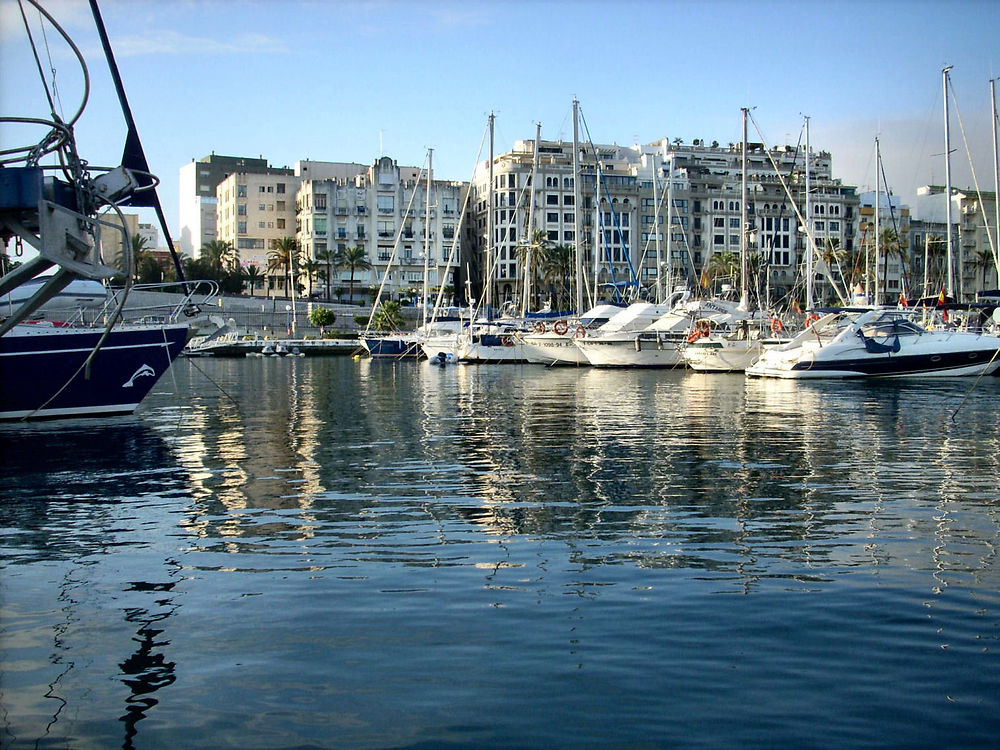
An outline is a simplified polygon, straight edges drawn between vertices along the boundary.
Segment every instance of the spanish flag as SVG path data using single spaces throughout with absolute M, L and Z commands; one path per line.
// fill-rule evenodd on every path
M 904 292 L 901 291 L 899 298 L 899 306 L 904 308 L 908 307 L 908 300 Z
M 943 306 L 946 302 L 946 297 L 944 287 L 942 287 L 938 299 L 937 306 Z M 949 322 L 949 318 L 947 310 L 942 310 L 942 318 L 943 322 L 947 324 Z
M 703 269 L 701 276 L 701 286 L 704 288 L 708 288 L 710 284 L 710 279 L 707 272 L 707 269 Z
M 792 307 L 793 311 L 797 314 L 801 314 L 802 310 L 797 300 L 798 299 L 792 299 Z

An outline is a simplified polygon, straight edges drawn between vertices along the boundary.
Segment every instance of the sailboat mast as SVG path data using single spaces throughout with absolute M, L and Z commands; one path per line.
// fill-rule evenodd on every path
M 493 254 L 494 184 L 494 127 L 495 117 L 492 111 L 488 117 L 489 127 L 489 151 L 488 176 L 487 225 L 487 237 L 485 251 L 485 267 L 484 290 L 483 295 L 488 317 L 492 317 L 491 310 L 492 298 Z
M 604 233 L 601 224 L 601 197 L 600 193 L 601 171 L 601 165 L 599 159 L 595 159 L 595 210 L 594 225 L 595 229 L 594 236 L 594 267 L 593 304 L 596 305 L 599 298 L 598 285 L 598 279 L 601 260 L 601 248 L 604 238 Z
M 943 87 L 945 155 L 946 162 L 945 169 L 946 183 L 945 187 L 946 203 L 946 245 L 947 279 L 947 292 L 949 296 L 953 295 L 954 291 L 953 251 L 952 238 L 952 200 L 950 150 L 950 130 L 948 92 L 948 86 L 949 72 L 952 66 L 947 66 L 942 71 Z
M 536 134 L 534 144 L 533 162 L 530 181 L 527 228 L 527 235 L 525 242 L 524 278 L 521 311 L 522 318 L 529 308 L 533 284 L 533 269 L 535 264 L 533 256 L 535 251 L 535 216 L 536 186 L 539 157 L 541 124 L 536 122 Z
M 993 248 L 995 269 L 998 275 L 998 285 L 1000 285 L 1000 144 L 998 144 L 998 117 L 995 84 L 997 79 L 990 79 L 990 89 L 992 109 L 992 126 L 994 161 L 994 184 L 995 188 L 994 201 L 996 214 L 994 227 L 996 240 Z
M 661 166 L 657 162 L 656 155 L 652 154 L 652 160 L 653 174 L 652 191 L 654 210 L 654 231 L 656 276 L 655 277 L 655 300 L 657 304 L 663 302 L 663 268 L 660 237 L 658 183 Z
M 573 109 L 573 176 L 574 198 L 574 227 L 575 249 L 574 256 L 576 292 L 575 297 L 575 309 L 579 315 L 584 310 L 583 291 L 583 277 L 582 228 L 579 151 L 579 131 L 578 100 L 574 98 L 572 105 Z
M 430 238 L 431 210 L 431 193 L 433 181 L 432 170 L 433 149 L 428 149 L 428 167 L 426 179 L 425 213 L 424 224 L 424 254 L 422 310 L 422 323 L 425 327 L 427 323 L 427 302 L 429 277 L 429 257 L 431 253 Z
M 875 169 L 876 171 L 874 217 L 874 296 L 873 300 L 876 305 L 880 304 L 881 297 L 879 283 L 879 273 L 881 254 L 881 233 L 880 210 L 880 192 L 881 188 L 880 163 L 880 146 L 878 137 L 875 138 Z
M 747 201 L 748 197 L 747 180 L 747 150 L 748 146 L 747 129 L 747 120 L 748 108 L 741 108 L 742 120 L 741 165 L 741 203 L 740 208 L 741 212 L 740 259 L 741 263 L 740 278 L 740 306 L 744 309 L 749 309 L 748 280 L 747 235 L 748 231 L 747 220 Z
M 813 259 L 811 192 L 811 160 L 809 130 L 809 117 L 805 115 L 805 199 L 804 203 L 805 207 L 806 257 L 806 309 L 811 309 L 813 305 L 813 286 L 814 282 Z
M 668 154 L 668 142 L 664 139 L 663 147 L 664 159 L 667 164 L 667 218 L 666 241 L 666 258 L 665 262 L 666 270 L 665 278 L 666 282 L 666 295 L 672 293 L 673 276 L 672 257 L 672 220 L 673 198 L 673 172 L 674 158 L 673 154 Z

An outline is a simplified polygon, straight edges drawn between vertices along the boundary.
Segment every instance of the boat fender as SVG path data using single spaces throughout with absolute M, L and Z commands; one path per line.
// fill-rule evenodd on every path
M 565 335 L 568 330 L 568 323 L 563 320 L 557 320 L 553 326 L 554 332 L 559 335 Z

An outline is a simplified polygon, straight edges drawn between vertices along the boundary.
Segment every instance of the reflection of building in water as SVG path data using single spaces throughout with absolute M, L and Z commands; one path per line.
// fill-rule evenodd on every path
M 317 455 L 321 447 L 316 433 L 323 424 L 316 415 L 330 412 L 332 396 L 325 380 L 318 382 L 315 370 L 301 359 L 265 358 L 249 367 L 240 360 L 218 360 L 219 366 L 227 370 L 229 378 L 239 378 L 243 392 L 253 394 L 254 400 L 234 400 L 223 395 L 209 405 L 196 404 L 185 415 L 185 430 L 178 439 L 179 457 L 190 472 L 194 497 L 204 503 L 220 503 L 228 514 L 209 531 L 203 515 L 189 519 L 188 528 L 200 534 L 239 537 L 244 535 L 245 518 L 231 512 L 246 509 L 308 509 L 316 495 L 324 490 Z M 271 531 L 309 536 L 314 528 L 311 519 L 303 517 L 301 523 L 289 522 L 286 515 Z M 258 536 L 262 529 L 255 525 L 249 535 Z

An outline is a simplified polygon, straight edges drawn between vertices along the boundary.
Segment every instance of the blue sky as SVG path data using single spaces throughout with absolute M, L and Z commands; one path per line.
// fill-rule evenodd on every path
M 183 164 L 211 153 L 267 157 L 277 167 L 303 159 L 372 163 L 382 152 L 406 165 L 423 164 L 427 147 L 435 148 L 435 176 L 465 181 L 471 177 L 490 110 L 496 113 L 496 151 L 507 151 L 517 139 L 532 139 L 538 121 L 544 138 L 572 138 L 571 101 L 576 96 L 595 142 L 646 143 L 663 137 L 738 142 L 741 106 L 750 106 L 768 144 L 796 143 L 808 114 L 812 147 L 832 151 L 835 176 L 862 188 L 874 184 L 874 137 L 879 136 L 889 186 L 906 201 L 919 184 L 944 181 L 941 68 L 949 64 L 958 108 L 952 115 L 953 181 L 958 187 L 972 182 L 957 112 L 961 114 L 982 190 L 994 190 L 989 79 L 1000 75 L 1000 3 L 993 0 L 910 1 L 664 2 L 552 0 L 548 2 L 389 0 L 371 2 L 274 0 L 102 0 L 101 7 L 151 167 L 162 179 L 161 197 L 172 232 L 177 232 L 177 174 Z M 77 131 L 80 152 L 93 164 L 114 165 L 120 160 L 121 120 L 85 0 L 61 0 L 45 4 L 84 51 L 93 78 L 91 100 Z M 4 114 L 46 114 L 35 69 L 22 53 L 23 29 L 16 2 L 0 0 L 0 105 Z M 63 106 L 70 110 L 78 97 L 79 77 L 64 49 L 50 33 L 49 47 Z M 0 133 L 5 148 L 14 137 L 9 129 Z

